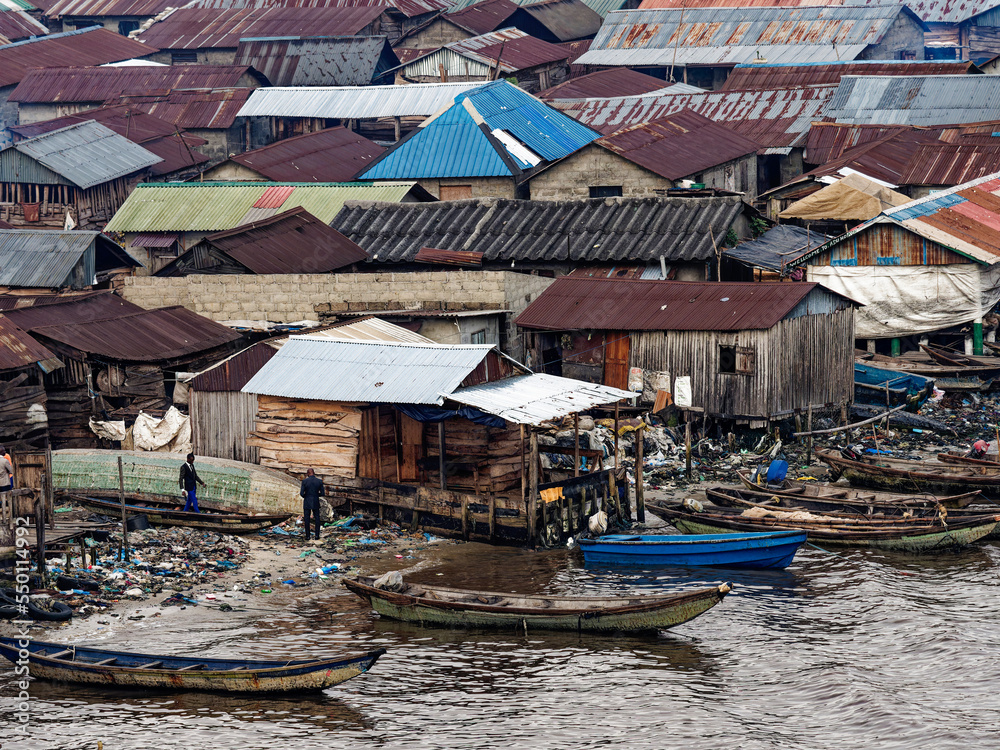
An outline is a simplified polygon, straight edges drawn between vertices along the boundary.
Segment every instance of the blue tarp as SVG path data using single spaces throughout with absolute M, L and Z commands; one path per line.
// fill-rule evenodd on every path
M 506 420 L 470 407 L 462 407 L 456 410 L 430 405 L 395 405 L 396 409 L 412 419 L 422 422 L 438 422 L 457 417 L 461 417 L 476 423 L 491 427 L 506 427 Z

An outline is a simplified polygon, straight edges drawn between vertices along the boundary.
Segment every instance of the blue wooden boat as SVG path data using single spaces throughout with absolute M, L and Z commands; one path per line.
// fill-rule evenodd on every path
M 655 565 L 704 566 L 743 568 L 785 568 L 790 564 L 800 545 L 806 541 L 807 533 L 803 531 L 790 531 L 682 535 L 606 535 L 595 538 L 580 538 L 578 543 L 584 555 L 585 563 L 650 566 Z
M 141 654 L 15 638 L 3 637 L 0 641 L 0 655 L 17 664 L 20 653 L 28 659 L 29 673 L 32 677 L 56 681 L 131 688 L 257 693 L 291 692 L 324 689 L 366 672 L 386 650 L 381 648 L 361 654 L 322 659 L 269 661 L 238 659 L 213 659 Z
M 855 362 L 854 369 L 855 392 L 854 397 L 855 403 L 884 406 L 898 406 L 906 403 L 910 409 L 914 410 L 924 403 L 933 393 L 934 379 L 917 374 L 878 367 L 862 362 Z

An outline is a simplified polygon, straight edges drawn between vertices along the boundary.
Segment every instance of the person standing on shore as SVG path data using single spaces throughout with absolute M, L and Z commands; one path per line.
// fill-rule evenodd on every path
M 182 464 L 179 477 L 179 482 L 181 490 L 185 493 L 186 501 L 184 511 L 200 512 L 198 506 L 196 494 L 196 485 L 206 486 L 204 481 L 200 479 L 194 466 L 195 456 L 193 453 L 189 453 L 186 459 L 186 463 Z
M 12 490 L 13 480 L 13 469 L 12 462 L 9 457 L 4 446 L 0 446 L 0 492 L 4 492 Z
M 308 542 L 310 538 L 310 519 L 314 520 L 315 532 L 315 539 L 320 540 L 320 505 L 319 498 L 325 496 L 323 482 L 315 474 L 314 469 L 308 468 L 306 478 L 301 482 L 300 492 L 303 502 L 305 538 Z

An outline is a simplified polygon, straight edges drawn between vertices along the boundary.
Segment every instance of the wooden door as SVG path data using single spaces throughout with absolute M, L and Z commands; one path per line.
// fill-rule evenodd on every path
M 401 482 L 415 481 L 419 480 L 419 473 L 418 460 L 422 457 L 423 451 L 422 439 L 423 435 L 423 424 L 400 413 L 399 420 L 401 452 L 399 473 Z
M 604 384 L 613 387 L 628 390 L 628 384 L 630 340 L 628 332 L 608 332 L 606 336 L 604 376 Z

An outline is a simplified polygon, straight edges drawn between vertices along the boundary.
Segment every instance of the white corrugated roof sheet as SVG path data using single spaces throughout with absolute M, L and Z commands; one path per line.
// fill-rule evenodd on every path
M 529 374 L 460 389 L 450 395 L 448 399 L 500 417 L 511 423 L 537 425 L 552 419 L 556 419 L 597 406 L 614 403 L 623 399 L 635 397 L 634 393 L 607 386 L 545 374 Z
M 282 397 L 342 402 L 420 404 L 441 404 L 482 361 L 494 347 L 490 345 L 405 344 L 384 342 L 343 341 L 310 336 L 293 336 L 279 351 L 243 388 L 243 392 Z
M 304 117 L 317 118 L 368 119 L 401 116 L 429 116 L 452 104 L 456 96 L 484 84 L 480 82 L 440 83 L 382 86 L 346 87 L 277 87 L 255 89 L 237 116 Z

